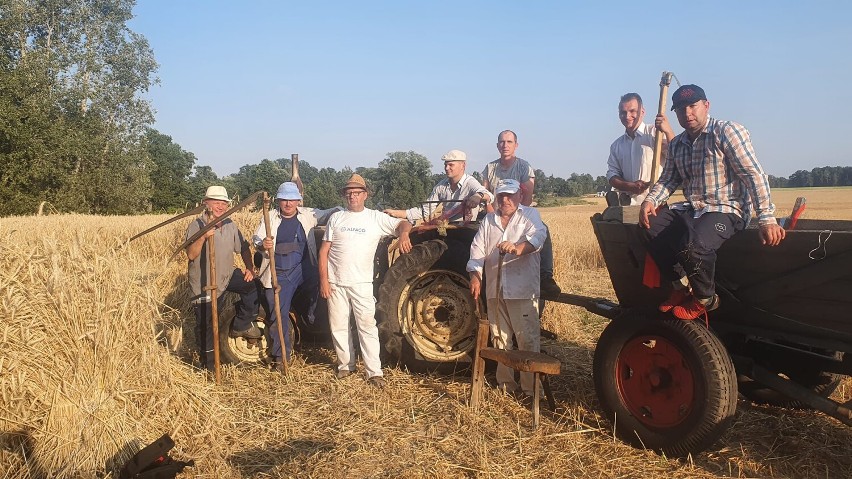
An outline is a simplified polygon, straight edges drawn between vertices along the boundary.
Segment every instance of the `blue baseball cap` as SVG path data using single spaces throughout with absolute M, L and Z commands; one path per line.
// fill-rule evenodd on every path
M 285 182 L 280 185 L 275 196 L 276 200 L 282 199 L 287 200 L 301 200 L 303 199 L 296 184 L 292 182 Z

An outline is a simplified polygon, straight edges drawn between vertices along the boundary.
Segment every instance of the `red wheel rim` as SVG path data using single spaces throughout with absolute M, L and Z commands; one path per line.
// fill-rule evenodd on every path
M 682 352 L 670 341 L 662 337 L 647 335 L 633 338 L 627 342 L 620 352 L 617 362 L 616 371 L 618 392 L 627 408 L 639 421 L 651 427 L 666 428 L 678 425 L 690 415 L 695 397 L 694 377 Z

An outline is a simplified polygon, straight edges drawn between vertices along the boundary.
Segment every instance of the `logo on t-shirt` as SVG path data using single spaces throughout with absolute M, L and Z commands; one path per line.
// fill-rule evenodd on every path
M 366 233 L 366 229 L 365 228 L 355 227 L 348 227 L 344 226 L 339 229 L 344 232 L 362 233 Z

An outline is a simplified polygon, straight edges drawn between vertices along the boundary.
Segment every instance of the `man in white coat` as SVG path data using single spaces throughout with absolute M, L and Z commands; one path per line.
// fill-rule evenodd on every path
M 466 268 L 469 273 L 471 293 L 477 301 L 481 292 L 483 272 L 488 279 L 485 292 L 489 322 L 495 348 L 512 349 L 513 335 L 520 350 L 540 352 L 540 326 L 538 312 L 540 265 L 540 251 L 548 232 L 535 208 L 521 205 L 521 184 L 515 179 L 499 180 L 495 193 L 497 198 L 495 211 L 486 215 L 471 245 L 470 258 Z M 509 393 L 515 393 L 518 387 L 512 368 L 499 364 L 496 375 L 500 388 Z M 533 373 L 521 373 L 521 388 L 528 396 L 534 393 Z

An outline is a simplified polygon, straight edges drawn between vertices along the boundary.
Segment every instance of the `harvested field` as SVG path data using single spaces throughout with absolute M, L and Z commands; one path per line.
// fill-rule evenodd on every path
M 395 367 L 386 368 L 388 387 L 382 391 L 371 389 L 358 374 L 337 382 L 332 373 L 333 352 L 327 347 L 303 345 L 289 378 L 255 367 L 224 367 L 221 388 L 190 366 L 192 315 L 188 313 L 185 259 L 167 260 L 183 238 L 185 220 L 119 248 L 125 238 L 168 217 L 104 217 L 66 215 L 0 219 L 0 316 L 0 478 L 95 477 L 116 467 L 140 447 L 168 432 L 177 442 L 172 456 L 197 462 L 180 477 L 483 477 L 629 477 L 709 478 L 714 477 L 835 478 L 852 476 L 852 429 L 824 416 L 808 412 L 756 406 L 740 400 L 735 423 L 713 450 L 682 461 L 629 447 L 614 438 L 599 411 L 591 377 L 592 353 L 605 320 L 577 307 L 548 304 L 543 327 L 557 333 L 560 339 L 543 341 L 545 349 L 563 360 L 563 375 L 551 379 L 559 411 L 543 413 L 542 426 L 533 433 L 529 411 L 510 398 L 488 389 L 479 413 L 466 407 L 470 379 L 463 373 L 454 376 L 416 375 Z M 543 216 L 552 229 L 557 280 L 567 292 L 614 298 L 588 217 L 602 209 L 603 199 L 591 198 L 590 205 L 544 209 Z M 773 191 L 780 216 L 789 212 L 796 196 L 808 196 L 807 218 L 852 218 L 852 187 Z M 245 235 L 252 233 L 260 218 L 258 212 L 235 217 Z M 852 381 L 846 379 L 834 396 L 852 399 Z

